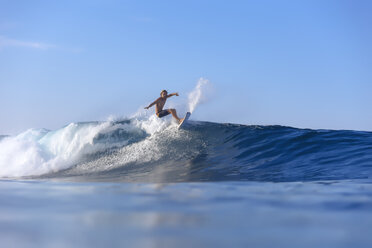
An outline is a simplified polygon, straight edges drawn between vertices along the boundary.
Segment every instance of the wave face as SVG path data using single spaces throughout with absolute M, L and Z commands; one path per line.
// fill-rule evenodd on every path
M 186 130 L 177 130 L 176 125 L 168 121 L 152 117 L 143 121 L 136 118 L 120 121 L 72 123 L 56 131 L 30 129 L 16 136 L 3 137 L 0 141 L 0 178 L 37 178 L 82 181 L 166 182 L 211 181 L 261 181 L 278 182 L 359 179 L 372 178 L 372 132 L 298 129 L 280 126 L 252 126 L 191 121 Z

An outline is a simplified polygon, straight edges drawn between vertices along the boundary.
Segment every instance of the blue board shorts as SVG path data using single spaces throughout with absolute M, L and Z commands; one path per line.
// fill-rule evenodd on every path
M 170 114 L 170 111 L 168 109 L 164 109 L 166 110 L 159 111 L 157 114 L 158 117 L 161 118 Z

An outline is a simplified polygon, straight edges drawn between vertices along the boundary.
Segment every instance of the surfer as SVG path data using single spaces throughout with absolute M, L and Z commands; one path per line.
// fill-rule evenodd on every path
M 180 123 L 183 120 L 177 116 L 177 113 L 175 109 L 164 109 L 163 111 L 163 108 L 166 102 L 167 98 L 174 96 L 179 96 L 179 94 L 177 93 L 167 94 L 169 93 L 165 90 L 162 90 L 160 94 L 160 97 L 153 102 L 144 109 L 148 109 L 154 105 L 155 105 L 155 107 L 156 115 L 160 118 L 161 118 L 170 114 Z

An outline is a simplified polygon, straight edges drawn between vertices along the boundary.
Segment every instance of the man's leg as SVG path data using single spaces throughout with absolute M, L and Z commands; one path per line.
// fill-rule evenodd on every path
M 177 113 L 175 109 L 169 109 L 170 112 L 175 119 L 177 119 L 178 122 L 181 122 L 183 120 L 181 119 L 177 116 Z

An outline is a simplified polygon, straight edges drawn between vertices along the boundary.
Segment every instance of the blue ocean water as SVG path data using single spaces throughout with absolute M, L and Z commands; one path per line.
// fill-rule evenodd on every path
M 135 117 L 130 119 L 100 122 L 72 123 L 58 130 L 30 129 L 17 136 L 0 136 L 0 243 L 8 247 L 90 247 L 94 246 L 163 247 L 271 247 L 275 245 L 290 247 L 370 247 L 372 243 L 370 232 L 372 225 L 372 132 L 344 130 L 322 130 L 302 129 L 280 126 L 259 126 L 190 121 L 185 130 L 178 130 L 176 124 L 164 119 Z

